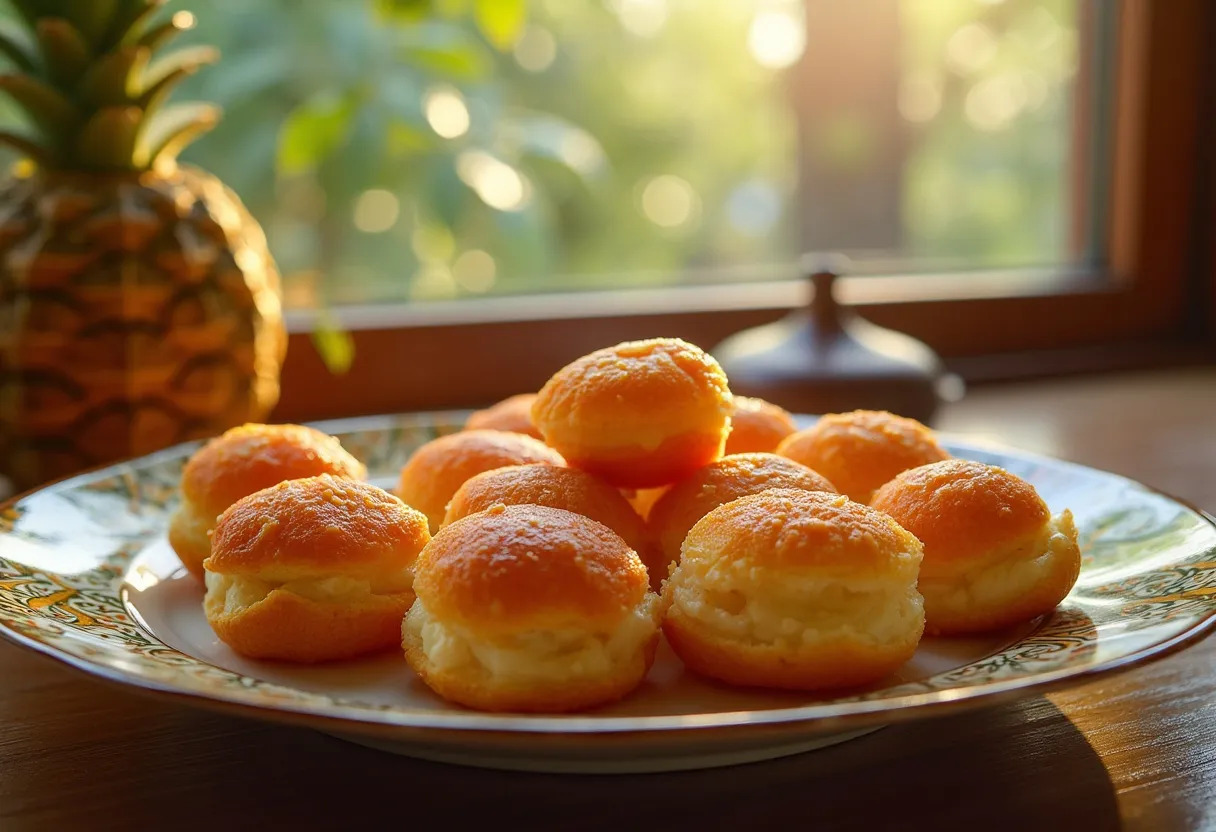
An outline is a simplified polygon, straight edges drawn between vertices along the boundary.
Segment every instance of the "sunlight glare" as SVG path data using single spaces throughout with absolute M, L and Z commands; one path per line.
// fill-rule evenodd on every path
M 456 163 L 457 172 L 462 181 L 476 192 L 483 202 L 493 208 L 503 211 L 515 211 L 523 207 L 529 196 L 529 185 L 522 175 L 511 166 L 482 151 L 468 151 L 460 154 Z
M 770 69 L 782 69 L 792 65 L 802 56 L 806 45 L 806 35 L 803 22 L 790 12 L 782 10 L 770 10 L 758 13 L 752 21 L 748 35 L 748 45 L 751 55 L 760 65 Z
M 429 90 L 424 101 L 424 113 L 427 121 L 436 134 L 443 138 L 452 139 L 457 138 L 468 132 L 470 125 L 470 115 L 464 100 L 459 91 L 449 87 L 440 87 Z

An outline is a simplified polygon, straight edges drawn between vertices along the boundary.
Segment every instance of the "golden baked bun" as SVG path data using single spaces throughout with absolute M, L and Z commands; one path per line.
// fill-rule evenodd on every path
M 783 488 L 745 497 L 715 508 L 695 525 L 685 540 L 680 561 L 664 587 L 665 631 L 669 644 L 692 671 L 736 685 L 811 690 L 851 687 L 881 680 L 913 656 L 923 632 L 924 612 L 916 581 L 922 554 L 920 543 L 886 515 L 838 495 Z
M 664 338 L 618 344 L 582 357 L 557 372 L 541 389 L 532 411 L 533 420 L 548 444 L 558 450 L 570 465 L 584 469 L 620 488 L 651 488 L 671 483 L 721 456 L 731 410 L 731 396 L 724 373 L 714 359 L 696 347 L 678 339 Z
M 998 467 L 967 460 L 948 460 L 905 471 L 877 491 L 871 504 L 889 515 L 920 539 L 925 550 L 919 585 L 925 601 L 928 632 L 945 635 L 987 632 L 1024 622 L 1051 611 L 1070 592 L 1080 573 L 1080 552 L 1073 517 L 1067 509 L 1053 518 L 1046 504 L 1029 483 Z
M 679 559 L 681 547 L 690 529 L 703 517 L 716 507 L 739 498 L 772 489 L 791 488 L 835 494 L 836 490 L 828 480 L 816 472 L 787 458 L 768 453 L 747 453 L 727 456 L 702 468 L 674 485 L 657 501 L 650 513 L 649 522 L 662 550 L 667 565 Z
M 652 539 L 649 528 L 618 490 L 589 474 L 577 469 L 547 465 L 525 465 L 500 468 L 479 474 L 466 481 L 451 499 L 444 520 L 445 525 L 498 504 L 511 505 L 536 505 L 565 510 L 584 516 L 603 524 L 620 536 L 641 558 L 649 573 L 652 586 L 657 589 L 662 577 L 666 577 L 666 562 Z
M 537 395 L 533 393 L 514 395 L 484 409 L 473 412 L 469 417 L 464 426 L 466 430 L 489 429 L 520 433 L 541 440 L 541 435 L 533 423 L 531 417 L 531 409 Z
M 203 562 L 210 552 L 209 532 L 222 512 L 243 497 L 286 480 L 327 474 L 358 479 L 366 477 L 366 467 L 341 447 L 337 439 L 312 428 L 290 424 L 247 424 L 232 429 L 206 443 L 186 462 L 181 479 L 182 502 L 171 518 L 169 528 L 169 542 L 187 569 L 199 579 L 203 578 Z
M 211 556 L 205 561 L 207 590 L 203 611 L 218 637 L 238 653 L 248 657 L 303 662 L 317 662 L 349 658 L 393 647 L 398 641 L 401 621 L 413 600 L 413 563 L 429 538 L 426 517 L 387 492 L 368 483 L 326 475 L 283 482 L 237 501 L 219 517 L 213 536 Z
M 786 410 L 762 399 L 735 395 L 733 399 L 732 424 L 723 452 L 727 455 L 743 453 L 765 453 L 774 452 L 782 440 L 797 431 L 797 427 L 792 417 Z
M 938 443 L 932 431 L 918 421 L 886 412 L 857 410 L 847 413 L 825 415 L 813 426 L 789 436 L 778 445 L 777 453 L 806 465 L 829 479 L 839 491 L 857 502 L 868 503 L 875 490 L 904 470 L 945 459 L 950 456 Z
M 496 506 L 458 520 L 440 530 L 418 558 L 414 587 L 418 597 L 402 626 L 402 641 L 407 661 L 429 687 L 447 699 L 473 708 L 501 711 L 569 711 L 601 705 L 624 697 L 642 681 L 653 661 L 658 638 L 659 598 L 648 589 L 646 570 L 636 553 L 609 528 L 581 515 L 545 506 Z
M 416 450 L 401 470 L 397 494 L 403 501 L 427 514 L 433 533 L 442 525 L 448 502 L 465 481 L 477 474 L 500 467 L 525 464 L 565 465 L 564 461 L 558 453 L 532 437 L 512 432 L 480 429 L 465 431 L 441 437 L 426 443 Z

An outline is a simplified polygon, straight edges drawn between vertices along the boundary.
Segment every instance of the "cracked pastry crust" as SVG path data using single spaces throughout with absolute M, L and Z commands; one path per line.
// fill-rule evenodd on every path
M 303 662 L 317 662 L 344 659 L 391 648 L 398 640 L 400 623 L 413 600 L 413 563 L 429 539 L 426 517 L 383 490 L 367 483 L 325 476 L 288 481 L 239 500 L 219 517 L 213 537 L 212 552 L 205 562 L 207 591 L 203 611 L 217 636 L 237 652 L 248 657 Z
M 597 706 L 622 698 L 640 684 L 653 661 L 658 639 L 659 599 L 648 587 L 646 570 L 635 552 L 608 527 L 573 512 L 533 505 L 495 506 L 444 526 L 420 556 L 416 565 L 415 600 L 401 630 L 403 650 L 410 665 L 436 693 L 456 703 L 484 710 L 538 712 L 572 711 Z
M 695 672 L 736 685 L 806 690 L 846 688 L 875 682 L 893 672 L 914 654 L 923 632 L 925 612 L 916 585 L 921 556 L 920 542 L 885 515 L 838 495 L 782 488 L 744 497 L 713 509 L 693 527 L 684 543 L 681 559 L 664 587 L 665 633 L 676 654 Z
M 732 402 L 725 374 L 714 359 L 695 346 L 678 339 L 664 338 L 618 344 L 583 356 L 555 373 L 540 391 L 532 411 L 533 420 L 549 445 L 559 450 L 571 465 L 588 471 L 619 488 L 651 488 L 671 483 L 721 456 L 729 428 Z
M 190 573 L 203 579 L 203 562 L 210 553 L 209 533 L 221 513 L 239 499 L 285 480 L 328 474 L 362 480 L 366 475 L 365 467 L 341 447 L 336 438 L 306 426 L 287 424 L 277 425 L 247 424 L 229 430 L 206 444 L 189 459 L 183 470 L 181 483 L 182 501 L 170 520 L 169 542 Z
M 1072 514 L 1066 510 L 1055 516 L 1030 484 L 1001 468 L 974 461 L 951 460 L 911 469 L 884 486 L 874 495 L 873 506 L 887 513 L 921 540 L 925 549 L 919 586 L 925 599 L 928 632 L 943 635 L 977 633 L 1005 628 L 1052 611 L 1069 592 L 1079 576 L 1081 558 Z

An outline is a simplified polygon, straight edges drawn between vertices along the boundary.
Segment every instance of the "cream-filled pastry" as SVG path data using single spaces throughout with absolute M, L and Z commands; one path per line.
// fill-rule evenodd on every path
M 618 534 L 641 558 L 648 571 L 652 587 L 658 589 L 660 579 L 666 576 L 666 563 L 653 539 L 648 526 L 619 491 L 590 474 L 574 468 L 532 464 L 499 468 L 478 474 L 464 483 L 449 502 L 444 525 L 499 504 L 510 505 L 538 505 L 574 512 L 603 524 Z
M 314 429 L 298 425 L 248 424 L 231 429 L 205 444 L 186 462 L 181 479 L 182 502 L 170 519 L 169 542 L 186 568 L 199 579 L 203 578 L 203 562 L 210 553 L 209 533 L 221 513 L 240 498 L 287 480 L 326 474 L 361 479 L 367 474 L 364 466 L 341 447 L 337 439 Z
M 534 393 L 512 395 L 484 409 L 472 412 L 465 423 L 465 430 L 489 429 L 520 433 L 540 439 L 541 435 L 533 423 L 531 417 L 531 407 L 537 397 Z
M 303 662 L 316 662 L 349 658 L 393 647 L 399 640 L 400 623 L 415 598 L 412 589 L 414 560 L 430 538 L 426 517 L 387 492 L 367 483 L 325 475 L 288 481 L 240 499 L 219 517 L 212 539 L 212 552 L 205 562 L 207 592 L 203 603 L 206 617 L 219 638 L 237 652 L 248 657 Z
M 556 372 L 542 388 L 532 409 L 533 420 L 548 444 L 558 450 L 570 465 L 590 472 L 619 488 L 651 488 L 665 485 L 720 457 L 729 429 L 732 401 L 725 374 L 714 359 L 694 345 L 678 339 L 661 338 L 626 343 L 589 353 Z
M 400 472 L 397 495 L 409 505 L 420 510 L 428 516 L 432 533 L 441 526 L 449 501 L 464 482 L 477 474 L 500 467 L 525 464 L 546 464 L 560 466 L 566 464 L 559 453 L 530 436 L 509 431 L 474 429 L 443 436 L 426 443 L 415 450 Z
M 685 539 L 680 561 L 664 586 L 664 631 L 671 646 L 692 671 L 736 685 L 806 690 L 845 688 L 878 681 L 906 662 L 914 654 L 924 629 L 924 610 L 916 582 L 922 555 L 920 542 L 887 516 L 839 495 L 784 488 L 744 497 L 715 508 L 695 525 Z
M 579 514 L 537 505 L 496 506 L 454 521 L 441 529 L 418 557 L 414 586 L 417 596 L 402 627 L 402 643 L 409 664 L 437 694 L 463 705 L 484 710 L 541 712 L 578 710 L 612 702 L 628 694 L 642 681 L 653 661 L 658 638 L 659 598 L 648 589 L 646 570 L 637 554 L 612 529 Z
M 878 490 L 871 503 L 917 536 L 925 547 L 919 588 L 924 597 L 928 632 L 936 634 L 970 634 L 999 629 L 1032 619 L 1055 608 L 1074 586 L 1080 572 L 1080 552 L 1073 518 L 1067 509 L 1054 516 L 1030 483 L 1000 468 L 975 461 L 950 460 L 907 470 Z
M 726 441 L 724 453 L 728 455 L 744 453 L 772 453 L 786 437 L 796 432 L 797 427 L 789 412 L 763 399 L 735 395 L 733 399 L 733 406 L 731 418 L 731 429 Z
M 663 552 L 667 565 L 679 560 L 681 547 L 688 532 L 701 518 L 718 506 L 739 498 L 772 489 L 792 488 L 836 494 L 834 486 L 820 474 L 792 460 L 770 453 L 746 453 L 727 456 L 702 468 L 672 486 L 651 508 L 649 522 Z
M 811 427 L 791 435 L 782 441 L 776 452 L 811 468 L 829 479 L 838 490 L 857 502 L 868 503 L 875 490 L 904 470 L 949 458 L 948 453 L 941 447 L 932 431 L 918 421 L 886 412 L 858 410 L 846 413 L 824 415 Z

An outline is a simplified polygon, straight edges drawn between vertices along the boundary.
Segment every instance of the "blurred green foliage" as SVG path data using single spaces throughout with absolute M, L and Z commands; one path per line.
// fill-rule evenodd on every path
M 997 3 L 920 0 L 902 0 L 904 93 L 939 99 L 931 119 L 913 125 L 911 150 L 904 164 L 903 211 L 905 246 L 909 254 L 977 266 L 1048 264 L 1067 258 L 1070 226 L 1072 163 L 1089 163 L 1087 153 L 1073 154 L 1078 0 L 1007 0 Z
M 191 39 L 220 46 L 222 64 L 190 81 L 183 93 L 222 104 L 226 118 L 183 157 L 215 172 L 238 191 L 264 225 L 294 292 L 288 301 L 341 303 L 394 299 L 436 299 L 485 291 L 514 292 L 568 287 L 655 283 L 690 265 L 771 261 L 792 252 L 782 224 L 741 234 L 720 209 L 731 190 L 753 179 L 785 199 L 793 188 L 794 127 L 774 73 L 758 66 L 739 45 L 753 10 L 736 0 L 709 0 L 700 6 L 673 4 L 661 32 L 645 38 L 625 30 L 612 9 L 598 2 L 526 4 L 521 0 L 341 0 L 304 4 L 291 0 L 212 0 L 206 7 L 182 0 L 176 6 L 194 8 L 200 22 Z M 694 194 L 688 222 L 664 229 L 638 209 L 644 183 L 665 173 L 685 180 Z M 488 162 L 492 177 L 515 173 L 524 190 L 522 203 L 506 211 L 490 206 L 471 182 Z M 385 190 L 397 199 L 399 217 L 387 230 L 364 231 L 355 226 L 360 197 L 370 190 Z M 437 92 L 456 95 L 467 111 L 467 130 L 444 139 L 428 121 L 427 100 Z M 462 279 L 461 254 L 486 251 L 494 273 Z
M 182 154 L 230 183 L 262 222 L 286 277 L 289 305 L 311 305 L 454 298 L 459 296 L 767 276 L 766 266 L 791 262 L 796 251 L 797 136 L 786 80 L 781 70 L 756 59 L 753 23 L 763 11 L 798 14 L 795 0 L 522 0 L 171 0 L 168 8 L 195 11 L 199 26 L 182 39 L 219 46 L 223 61 L 186 82 L 181 97 L 215 101 L 226 111 L 221 125 Z M 902 182 L 903 245 L 892 257 L 948 259 L 979 268 L 1060 260 L 1066 253 L 1077 4 L 1088 0 L 899 0 L 903 72 L 898 104 L 909 118 Z M 865 112 L 839 140 L 853 145 L 869 139 Z M 343 350 L 340 334 L 323 326 L 333 355 Z

